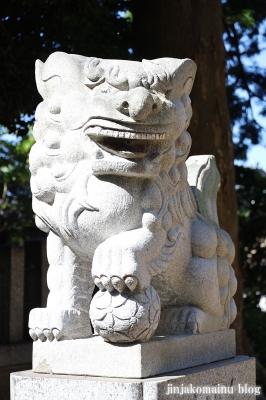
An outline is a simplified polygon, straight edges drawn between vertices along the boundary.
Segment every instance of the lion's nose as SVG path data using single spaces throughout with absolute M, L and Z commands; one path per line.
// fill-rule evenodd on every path
M 146 120 L 149 116 L 157 114 L 160 110 L 162 105 L 160 99 L 155 95 L 151 93 L 146 89 L 142 87 L 132 89 L 128 92 L 124 91 L 118 93 L 114 96 L 113 101 L 115 108 L 121 113 L 129 116 L 136 121 L 142 121 Z

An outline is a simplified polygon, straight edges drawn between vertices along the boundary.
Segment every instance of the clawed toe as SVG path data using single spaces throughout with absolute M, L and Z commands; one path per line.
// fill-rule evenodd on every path
M 29 329 L 29 334 L 33 340 L 33 341 L 37 341 L 38 339 L 44 342 L 48 339 L 51 343 L 55 338 L 58 342 L 63 336 L 63 333 L 59 330 L 55 328 L 53 329 L 44 329 L 37 328 L 33 329 Z
M 29 329 L 29 334 L 33 340 L 33 341 L 37 341 L 38 340 L 38 336 L 37 335 L 33 329 Z
M 102 283 L 104 287 L 104 288 L 110 292 L 112 292 L 114 289 L 114 287 L 110 279 L 109 279 L 105 276 L 102 275 L 100 278 Z
M 47 339 L 51 342 L 54 340 L 54 336 L 53 331 L 52 331 L 48 329 L 44 329 L 43 332 Z
M 44 333 L 42 329 L 36 328 L 35 327 L 35 332 L 37 335 L 38 339 L 39 339 L 43 342 L 44 342 L 48 339 L 47 338 Z
M 195 322 L 190 321 L 192 322 L 187 322 L 186 327 L 186 331 L 188 331 L 188 333 L 197 334 L 198 332 L 198 327 L 196 322 L 194 321 Z
M 114 290 L 116 290 L 120 293 L 121 293 L 127 289 L 128 289 L 132 292 L 136 289 L 139 283 L 138 279 L 136 277 L 132 276 L 126 276 L 123 278 L 121 278 L 117 276 L 113 276 L 109 278 L 104 275 L 99 276 L 101 277 L 95 276 L 93 276 L 94 282 L 97 287 L 102 291 L 106 290 L 110 292 Z
M 137 286 L 138 285 L 138 281 L 137 278 L 136 278 L 132 276 L 128 276 L 126 277 L 125 278 L 125 282 L 128 288 L 133 292 Z
M 55 327 L 52 331 L 55 339 L 58 341 L 63 337 L 63 333 L 57 329 Z
M 119 293 L 121 293 L 126 289 L 126 285 L 124 280 L 116 276 L 113 276 L 111 280 L 114 287 Z

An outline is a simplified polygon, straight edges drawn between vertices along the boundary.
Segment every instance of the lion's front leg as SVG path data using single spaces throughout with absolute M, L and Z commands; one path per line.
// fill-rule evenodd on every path
M 133 342 L 137 340 L 148 340 L 157 328 L 160 315 L 160 299 L 157 292 L 150 284 L 151 277 L 155 274 L 155 270 L 150 266 L 160 253 L 166 238 L 166 232 L 160 228 L 154 233 L 143 227 L 133 230 L 119 233 L 103 242 L 96 250 L 93 261 L 92 274 L 95 284 L 101 289 L 92 299 L 90 310 L 92 324 L 96 333 L 100 335 L 106 340 L 113 342 Z
M 146 288 L 150 285 L 150 280 L 154 273 L 149 265 L 159 254 L 165 242 L 166 236 L 165 230 L 159 229 L 155 232 L 153 232 L 143 227 L 129 231 L 122 232 L 109 238 L 99 245 L 94 254 L 92 269 L 92 276 L 96 285 L 102 290 L 107 290 L 111 292 L 115 289 L 120 293 L 124 292 L 127 288 L 131 291 L 140 291 Z
M 90 266 L 87 259 L 75 256 L 71 250 L 66 246 L 58 236 L 50 232 L 48 238 L 47 245 L 49 265 L 47 280 L 49 291 L 47 303 L 47 308 L 38 308 L 34 309 L 30 312 L 29 321 L 30 334 L 33 340 L 41 339 L 41 341 L 50 340 L 72 339 L 88 337 L 92 336 L 91 323 L 90 325 L 89 310 L 90 302 L 94 286 L 91 276 Z

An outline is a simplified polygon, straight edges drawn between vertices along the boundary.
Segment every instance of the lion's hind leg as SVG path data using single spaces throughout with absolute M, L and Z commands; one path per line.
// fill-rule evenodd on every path
M 221 329 L 222 319 L 222 309 L 221 305 L 217 272 L 217 257 L 215 256 L 209 259 L 195 256 L 191 258 L 186 274 L 185 284 L 181 289 L 183 294 L 181 305 L 166 306 L 162 311 L 161 319 L 157 333 L 168 334 L 197 334 Z

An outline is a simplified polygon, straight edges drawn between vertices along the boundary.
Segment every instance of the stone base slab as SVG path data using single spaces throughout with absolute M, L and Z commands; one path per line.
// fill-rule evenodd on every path
M 11 374 L 11 400 L 49 400 L 53 399 L 60 400 L 126 400 L 175 400 L 179 399 L 188 400 L 255 400 L 255 359 L 244 356 L 238 356 L 234 358 L 183 370 L 151 378 L 140 379 L 106 378 L 80 376 L 48 375 L 25 371 Z M 216 389 L 216 394 L 208 394 L 209 389 L 204 388 Z M 183 397 L 176 392 L 183 390 Z M 199 390 L 206 393 L 194 393 Z M 187 389 L 191 393 L 186 393 Z
M 116 344 L 105 342 L 99 337 L 83 339 L 47 342 L 36 341 L 33 345 L 33 371 L 43 373 L 98 376 L 102 377 L 143 378 L 226 359 L 230 358 L 235 356 L 235 330 L 226 330 L 194 335 L 153 337 L 150 341 L 130 344 Z

